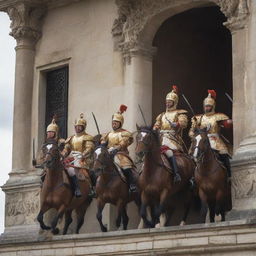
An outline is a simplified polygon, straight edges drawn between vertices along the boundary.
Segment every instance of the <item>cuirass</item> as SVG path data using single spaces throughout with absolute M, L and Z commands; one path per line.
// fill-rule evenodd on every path
M 208 133 L 210 134 L 215 133 L 219 133 L 219 129 L 220 129 L 219 125 L 217 121 L 217 119 L 215 115 L 211 115 L 209 116 L 203 115 L 201 122 L 201 124 L 200 128 L 204 128 L 210 125 L 210 129 Z
M 177 122 L 177 111 L 171 111 L 173 112 L 168 112 L 164 113 L 161 119 L 161 128 L 159 129 L 164 130 L 171 130 L 173 129 L 170 124 L 169 122 Z
M 85 143 L 84 136 L 74 136 L 72 139 L 70 145 L 71 143 L 71 149 L 72 151 L 76 151 L 83 152 L 85 149 Z
M 120 144 L 122 138 L 121 133 L 122 132 L 110 132 L 108 135 L 108 147 L 112 147 L 117 146 Z

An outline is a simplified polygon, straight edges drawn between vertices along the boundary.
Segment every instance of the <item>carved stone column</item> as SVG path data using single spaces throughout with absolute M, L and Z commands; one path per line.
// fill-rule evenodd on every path
M 244 27 L 246 19 L 241 19 L 230 28 L 233 29 L 233 39 L 234 71 L 234 78 L 238 77 L 242 70 L 244 76 L 239 79 L 234 79 L 234 98 L 235 102 L 233 110 L 241 113 L 237 117 L 238 123 L 242 125 L 241 138 L 239 145 L 235 152 L 232 163 L 232 169 L 233 173 L 232 182 L 232 189 L 233 209 L 229 215 L 229 219 L 248 218 L 256 215 L 256 123 L 255 119 L 256 115 L 256 101 L 255 103 L 256 88 L 255 84 L 256 78 L 256 47 L 255 49 L 256 41 L 256 1 L 248 1 L 250 8 L 250 16 L 248 20 L 248 24 Z M 244 51 L 245 52 L 238 52 L 239 48 Z M 238 64 L 239 58 L 242 65 Z M 234 66 L 237 62 L 238 66 Z M 238 29 L 242 27 L 244 29 Z
M 39 178 L 32 169 L 31 158 L 31 126 L 32 104 L 33 79 L 34 67 L 35 45 L 41 35 L 41 23 L 45 12 L 45 8 L 41 6 L 30 5 L 23 2 L 5 9 L 11 20 L 11 35 L 17 40 L 16 53 L 15 80 L 14 113 L 13 124 L 13 144 L 12 169 L 9 180 L 2 188 L 6 195 L 5 220 L 5 235 L 11 235 L 26 231 L 26 228 L 32 231 L 35 226 L 35 217 L 39 209 Z

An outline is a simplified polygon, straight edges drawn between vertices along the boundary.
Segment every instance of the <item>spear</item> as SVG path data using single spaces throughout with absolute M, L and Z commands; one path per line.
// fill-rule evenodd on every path
M 142 116 L 144 122 L 147 127 L 147 124 L 144 114 L 140 105 L 139 103 L 138 105 L 139 109 Z

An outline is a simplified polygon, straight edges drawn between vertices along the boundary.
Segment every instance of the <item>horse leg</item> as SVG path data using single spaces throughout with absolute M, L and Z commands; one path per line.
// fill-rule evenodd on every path
M 104 208 L 105 204 L 104 202 L 99 199 L 98 198 L 98 202 L 97 209 L 98 207 L 96 218 L 97 216 L 97 219 L 100 225 L 102 233 L 103 232 L 107 232 L 107 228 L 103 225 L 102 220 L 102 212 Z
M 85 205 L 84 205 L 80 208 L 76 209 L 77 217 L 77 221 L 76 234 L 79 234 L 79 231 L 82 226 L 84 223 L 85 214 L 88 207 L 90 203 L 86 202 Z
M 140 215 L 144 222 L 146 228 L 150 227 L 151 228 L 155 227 L 154 226 L 147 218 L 147 205 L 144 203 L 141 204 Z
M 66 206 L 63 204 L 58 210 L 57 214 L 54 218 L 52 222 L 51 227 L 52 233 L 56 235 L 57 234 L 59 233 L 59 229 L 57 228 L 56 227 L 58 223 L 58 220 L 63 216 Z
M 129 222 L 129 218 L 127 214 L 127 210 L 125 206 L 123 209 L 122 216 L 123 230 L 127 230 L 128 222 Z
M 213 223 L 215 222 L 215 206 L 216 206 L 215 202 L 209 202 L 209 206 L 210 218 L 210 222 Z
M 119 229 L 121 224 L 122 217 L 123 207 L 123 203 L 121 199 L 120 198 L 117 204 L 117 212 L 118 212 L 116 220 L 116 225 L 117 229 Z
M 43 220 L 43 217 L 46 211 L 47 212 L 50 208 L 49 206 L 43 205 L 40 210 L 39 215 L 38 213 L 37 219 L 40 224 L 41 229 L 44 230 L 49 230 L 52 228 L 46 225 L 45 224 Z
M 192 192 L 189 190 L 188 190 L 185 198 L 184 207 L 184 214 L 182 218 L 182 220 L 180 224 L 180 226 L 184 226 L 186 224 L 186 220 L 191 206 L 192 196 Z
M 63 231 L 63 235 L 66 235 L 67 233 L 68 228 L 69 226 L 72 222 L 72 210 L 69 210 L 65 212 L 65 225 Z
M 200 213 L 203 219 L 204 223 L 206 222 L 206 218 L 208 210 L 207 197 L 204 192 L 200 189 L 199 190 L 199 196 L 201 200 L 201 209 Z
M 156 207 L 156 226 L 160 226 L 161 227 L 165 226 L 166 222 L 165 210 L 166 208 L 166 201 L 168 194 L 168 190 L 166 189 L 164 189 L 161 194 L 160 197 L 160 201 L 159 206 Z

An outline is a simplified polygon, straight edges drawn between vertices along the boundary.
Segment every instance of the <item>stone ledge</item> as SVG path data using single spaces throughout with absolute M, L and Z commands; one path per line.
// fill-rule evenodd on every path
M 154 229 L 133 230 L 104 233 L 74 235 L 58 236 L 51 236 L 49 232 L 44 232 L 33 237 L 24 234 L 22 237 L 8 238 L 1 237 L 0 244 L 0 255 L 7 256 L 38 255 L 42 256 L 51 255 L 60 255 L 65 256 L 72 255 L 149 255 L 149 253 L 153 255 L 199 255 L 231 255 L 253 255 L 243 253 L 248 252 L 256 252 L 256 219 L 244 220 L 220 223 L 191 225 L 180 227 L 169 227 Z

